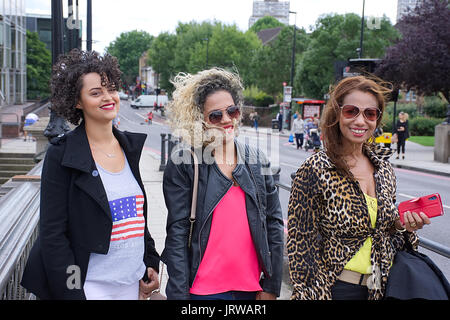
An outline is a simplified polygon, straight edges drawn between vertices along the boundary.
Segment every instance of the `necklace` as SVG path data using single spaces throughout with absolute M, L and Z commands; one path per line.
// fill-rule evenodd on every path
M 98 146 L 94 145 L 93 145 L 95 149 L 97 149 L 107 156 L 109 158 L 114 158 L 116 157 L 115 153 L 108 153 L 99 148 Z

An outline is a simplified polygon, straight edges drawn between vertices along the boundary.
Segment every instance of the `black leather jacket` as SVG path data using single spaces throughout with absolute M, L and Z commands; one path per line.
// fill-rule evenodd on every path
M 200 162 L 199 167 L 199 180 L 196 219 L 193 232 L 191 249 L 188 249 L 188 237 L 190 226 L 189 220 L 192 197 L 192 190 L 194 171 L 191 153 L 187 150 L 173 153 L 164 172 L 163 189 L 166 205 L 168 210 L 166 243 L 161 258 L 167 266 L 169 277 L 166 292 L 168 299 L 190 299 L 189 290 L 193 283 L 208 242 L 212 219 L 214 209 L 234 183 L 222 173 L 216 163 L 202 163 L 201 150 L 196 152 Z M 283 224 L 282 213 L 277 190 L 270 172 L 270 164 L 263 154 L 253 148 L 235 141 L 238 158 L 238 164 L 232 173 L 233 177 L 245 193 L 246 206 L 249 225 L 252 237 L 263 274 L 261 280 L 261 285 L 264 291 L 279 296 L 282 276 L 283 246 Z M 185 160 L 180 164 L 180 156 Z

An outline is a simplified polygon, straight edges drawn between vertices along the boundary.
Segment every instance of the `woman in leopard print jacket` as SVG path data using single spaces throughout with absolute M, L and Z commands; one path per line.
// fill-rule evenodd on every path
M 406 213 L 404 223 L 400 222 L 399 215 L 396 205 L 396 180 L 394 171 L 387 158 L 392 154 L 390 149 L 384 149 L 369 142 L 375 129 L 380 123 L 385 106 L 384 95 L 389 91 L 373 81 L 360 76 L 343 79 L 332 91 L 321 121 L 321 125 L 326 151 L 321 151 L 308 158 L 299 169 L 293 182 L 288 209 L 288 236 L 287 245 L 290 274 L 294 289 L 291 299 L 382 299 L 390 267 L 396 252 L 403 249 L 406 239 L 416 250 L 418 241 L 415 231 L 430 223 L 429 219 L 422 213 Z

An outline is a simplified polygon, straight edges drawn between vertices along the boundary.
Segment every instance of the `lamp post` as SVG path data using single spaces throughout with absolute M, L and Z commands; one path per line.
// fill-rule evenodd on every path
M 52 25 L 52 66 L 57 62 L 59 56 L 64 53 L 63 30 L 63 21 L 62 0 L 52 0 L 51 5 L 51 9 L 52 17 L 51 15 Z M 44 132 L 44 136 L 50 140 L 71 130 L 63 118 L 59 117 L 51 108 L 50 110 L 50 117 L 49 122 Z
M 296 45 L 296 18 L 297 12 L 289 11 L 289 13 L 295 14 L 294 24 L 293 39 L 292 51 L 291 68 L 290 80 L 290 84 L 292 88 L 290 106 L 290 110 L 286 116 L 287 116 L 288 122 L 288 130 L 291 130 L 291 123 L 290 118 L 293 111 L 292 108 L 292 100 L 294 89 L 294 82 L 295 63 Z
M 92 0 L 87 0 L 87 28 L 86 37 L 87 35 L 86 50 L 88 51 L 92 51 Z
M 363 7 L 361 21 L 360 41 L 360 47 L 357 49 L 358 53 L 359 59 L 361 59 L 363 55 L 363 45 L 364 27 L 364 14 L 365 4 L 365 0 L 363 0 Z

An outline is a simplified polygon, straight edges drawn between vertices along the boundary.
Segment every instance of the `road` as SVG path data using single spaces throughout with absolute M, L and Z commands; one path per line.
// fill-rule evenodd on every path
M 425 227 L 417 233 L 421 236 L 444 245 L 450 248 L 450 237 L 448 231 L 450 227 L 450 178 L 441 176 L 403 169 L 395 168 L 397 183 L 397 202 L 437 192 L 440 193 L 444 207 L 445 216 L 433 218 L 431 225 Z M 291 183 L 291 173 L 295 172 L 307 157 L 311 155 L 312 151 L 297 150 L 295 146 L 288 142 L 288 138 L 269 134 L 258 134 L 252 130 L 241 132 L 239 139 L 254 145 L 258 145 L 271 160 L 272 165 L 281 167 L 280 182 L 287 185 Z M 145 116 L 149 109 L 132 109 L 127 101 L 122 101 L 120 113 L 121 122 L 119 129 L 149 134 L 144 147 L 160 155 L 161 143 L 161 133 L 170 133 L 170 130 L 166 124 L 164 119 L 160 117 L 159 112 L 155 113 L 153 124 L 149 126 L 145 121 Z M 449 280 L 450 278 L 450 259 L 421 248 L 420 251 L 429 256 L 441 269 Z M 287 209 L 290 192 L 280 189 L 280 200 L 284 219 L 287 220 Z

